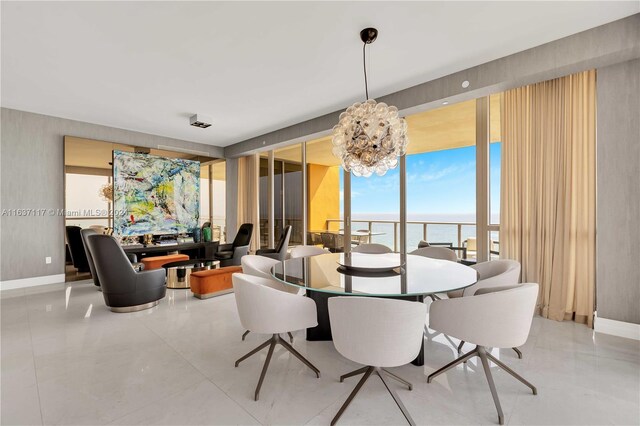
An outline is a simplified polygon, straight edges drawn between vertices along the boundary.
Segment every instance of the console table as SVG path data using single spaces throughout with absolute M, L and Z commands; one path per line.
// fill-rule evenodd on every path
M 165 255 L 170 252 L 176 252 L 188 255 L 191 259 L 212 258 L 217 250 L 219 245 L 219 241 L 213 241 L 211 242 L 187 243 L 182 243 L 171 245 L 154 245 L 142 246 L 138 245 L 130 246 L 122 246 L 125 253 L 129 253 L 134 254 L 138 257 L 138 261 L 143 258 L 153 256 Z

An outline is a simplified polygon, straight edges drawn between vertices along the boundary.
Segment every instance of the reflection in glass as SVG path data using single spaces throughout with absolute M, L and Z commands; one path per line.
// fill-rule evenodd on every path
M 329 231 L 338 232 L 343 226 L 342 219 L 343 184 L 342 180 L 343 172 L 340 162 L 332 153 L 332 145 L 330 136 L 306 143 L 307 179 L 307 221 L 308 225 L 307 244 L 314 245 L 321 245 L 333 251 L 344 251 L 344 239 L 338 234 L 330 234 Z

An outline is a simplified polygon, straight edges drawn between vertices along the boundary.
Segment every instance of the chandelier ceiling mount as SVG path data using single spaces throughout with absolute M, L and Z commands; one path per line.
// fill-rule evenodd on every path
M 376 28 L 373 28 L 369 27 L 371 28 L 366 28 L 361 31 L 360 33 L 360 37 L 364 44 L 370 44 L 372 43 L 377 39 L 378 31 Z

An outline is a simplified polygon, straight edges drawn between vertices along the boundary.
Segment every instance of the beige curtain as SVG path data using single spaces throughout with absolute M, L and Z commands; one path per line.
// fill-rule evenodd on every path
M 507 91 L 503 95 L 501 124 L 502 136 L 501 217 L 500 236 L 501 256 L 518 260 L 522 265 L 522 282 L 536 282 L 541 285 L 538 303 L 540 315 L 558 321 L 570 319 L 592 326 L 594 307 L 595 277 L 595 232 L 596 160 L 595 155 L 596 133 L 596 74 L 593 70 Z
M 257 153 L 249 156 L 238 158 L 238 193 L 237 222 L 238 226 L 244 223 L 252 223 L 254 226 L 250 249 L 252 251 L 258 250 L 259 237 L 259 157 Z

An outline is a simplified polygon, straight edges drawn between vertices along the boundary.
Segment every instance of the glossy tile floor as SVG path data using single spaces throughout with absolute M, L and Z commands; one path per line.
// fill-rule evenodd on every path
M 233 294 L 207 300 L 194 299 L 187 290 L 170 290 L 157 308 L 137 313 L 115 314 L 106 309 L 100 292 L 87 282 L 36 290 L 3 292 L 1 302 L 1 424 L 328 424 L 357 381 L 350 379 L 341 384 L 337 377 L 360 366 L 340 357 L 330 342 L 305 342 L 303 332 L 296 332 L 294 346 L 323 372 L 320 379 L 282 348 L 276 352 L 257 403 L 252 397 L 267 350 L 234 368 L 234 361 L 267 338 L 251 333 L 243 343 Z M 640 342 L 593 333 L 585 326 L 536 318 L 521 361 L 509 350 L 493 352 L 537 386 L 540 394 L 533 396 L 527 388 L 494 366 L 494 376 L 508 424 L 640 424 Z M 440 334 L 426 340 L 426 365 L 422 368 L 409 365 L 393 370 L 415 384 L 412 392 L 398 386 L 397 392 L 418 424 L 497 424 L 497 416 L 483 372 L 476 359 L 437 378 L 432 384 L 426 384 L 426 375 L 455 358 L 454 344 Z M 370 379 L 341 419 L 340 424 L 405 424 L 403 417 L 379 380 Z

